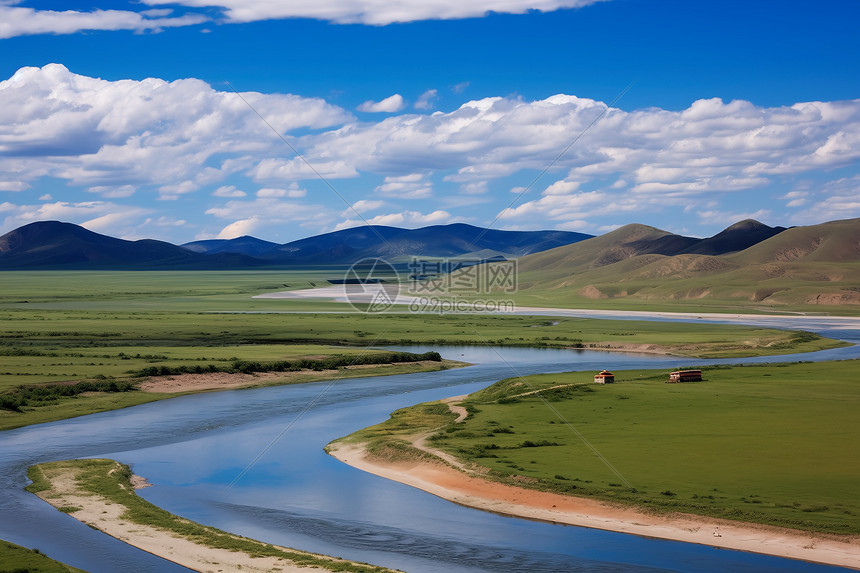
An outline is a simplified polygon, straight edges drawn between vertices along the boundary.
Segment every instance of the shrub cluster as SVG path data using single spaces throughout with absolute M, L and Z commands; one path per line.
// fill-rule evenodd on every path
M 359 356 L 336 355 L 320 359 L 303 359 L 268 362 L 233 360 L 230 365 L 222 366 L 211 364 L 206 365 L 152 366 L 129 372 L 133 376 L 143 377 L 198 373 L 224 372 L 231 373 L 287 372 L 305 370 L 313 370 L 318 371 L 335 369 L 353 365 L 401 363 L 424 361 L 442 361 L 441 355 L 437 352 L 428 352 L 421 354 L 417 354 L 406 352 L 389 352 L 385 353 L 371 354 Z
M 230 373 L 283 372 L 306 370 L 322 371 L 354 365 L 405 363 L 423 361 L 442 361 L 441 355 L 437 352 L 428 352 L 421 354 L 405 352 L 387 352 L 356 356 L 337 355 L 319 359 L 301 359 L 289 361 L 261 362 L 235 359 L 228 366 L 206 365 L 151 366 L 138 370 L 129 372 L 132 376 L 141 377 L 199 373 L 225 372 Z M 87 392 L 125 392 L 139 389 L 134 381 L 100 380 L 83 381 L 71 384 L 20 385 L 0 395 L 0 409 L 21 413 L 21 408 L 52 403 L 63 397 L 71 397 Z
M 30 405 L 42 405 L 48 403 L 56 402 L 59 398 L 75 396 L 87 392 L 124 392 L 138 390 L 136 383 L 128 381 L 106 380 L 94 380 L 92 381 L 83 381 L 71 384 L 20 385 L 7 392 L 0 395 L 0 409 L 20 412 L 22 407 Z
M 524 448 L 533 447 L 560 446 L 560 444 L 556 442 L 552 442 L 547 440 L 543 440 L 537 441 L 525 440 L 519 446 Z
M 813 342 L 818 340 L 821 338 L 818 334 L 806 331 L 798 331 L 793 333 L 790 339 L 792 343 L 798 344 L 799 343 Z

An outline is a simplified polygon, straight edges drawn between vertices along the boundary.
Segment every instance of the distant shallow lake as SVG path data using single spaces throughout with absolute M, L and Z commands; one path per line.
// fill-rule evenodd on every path
M 26 467 L 36 462 L 81 457 L 109 457 L 129 464 L 156 485 L 139 492 L 143 497 L 178 515 L 264 541 L 416 572 L 535 571 L 834 571 L 838 568 L 683 543 L 505 517 L 452 504 L 425 492 L 356 470 L 324 454 L 323 446 L 334 439 L 385 419 L 392 410 L 422 402 L 475 391 L 499 379 L 518 374 L 611 368 L 672 368 L 679 365 L 845 358 L 860 357 L 860 346 L 805 355 L 724 361 L 590 351 L 516 348 L 447 347 L 440 349 L 444 357 L 476 363 L 471 367 L 440 372 L 348 380 L 186 396 L 127 409 L 0 433 L 0 538 L 39 549 L 53 557 L 93 572 L 186 570 L 97 532 L 23 491 Z M 814 329 L 855 342 L 860 341 L 860 330 L 826 324 L 826 319 Z

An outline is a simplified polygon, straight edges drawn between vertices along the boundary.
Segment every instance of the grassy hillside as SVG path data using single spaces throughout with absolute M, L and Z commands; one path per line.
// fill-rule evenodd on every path
M 723 255 L 681 254 L 672 256 L 643 251 L 642 245 L 667 237 L 662 231 L 639 225 L 629 225 L 603 236 L 519 259 L 519 291 L 516 301 L 523 304 L 574 306 L 594 306 L 596 301 L 605 306 L 643 307 L 653 304 L 670 304 L 677 308 L 790 310 L 842 314 L 860 314 L 860 220 L 856 219 L 785 230 L 744 250 Z
M 778 235 L 731 256 L 732 259 L 740 263 L 751 264 L 781 263 L 797 261 L 843 263 L 860 261 L 860 218 L 830 222 L 813 226 L 791 228 Z
M 54 560 L 44 555 L 37 549 L 31 550 L 12 543 L 0 540 L 0 571 L 14 573 L 85 573 L 84 571 Z

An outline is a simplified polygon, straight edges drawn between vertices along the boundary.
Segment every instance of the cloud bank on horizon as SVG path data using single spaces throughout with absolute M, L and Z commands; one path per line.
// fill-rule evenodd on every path
M 810 224 L 860 215 L 860 99 L 808 101 L 766 107 L 744 99 L 700 98 L 679 109 L 652 106 L 629 110 L 587 96 L 559 93 L 531 99 L 516 93 L 471 98 L 459 96 L 469 83 L 384 93 L 345 107 L 333 99 L 266 90 L 235 93 L 200 79 L 103 79 L 69 70 L 60 61 L 40 66 L 23 66 L 0 84 L 0 234 L 32 221 L 58 219 L 80 223 L 95 231 L 131 238 L 152 237 L 180 242 L 213 237 L 230 238 L 248 233 L 280 242 L 365 223 L 411 227 L 460 221 L 509 229 L 551 228 L 599 233 L 629 222 L 642 222 L 678 232 L 694 228 L 717 230 L 741 219 L 756 218 L 772 224 Z M 422 2 L 297 2 L 184 0 L 170 3 L 146 0 L 149 10 L 50 11 L 18 6 L 22 2 L 0 2 L 0 38 L 34 34 L 75 34 L 82 30 L 153 31 L 200 24 L 205 21 L 246 22 L 286 18 L 310 18 L 343 24 L 382 25 L 416 20 L 478 18 L 490 12 L 547 12 L 596 4 L 595 0 L 489 1 L 471 3 L 430 0 Z M 218 7 L 218 12 L 175 12 L 176 5 L 197 9 Z M 443 94 L 461 103 L 437 111 Z

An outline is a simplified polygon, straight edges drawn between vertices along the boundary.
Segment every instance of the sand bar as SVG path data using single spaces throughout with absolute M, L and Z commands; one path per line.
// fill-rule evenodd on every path
M 156 393 L 184 393 L 253 388 L 254 387 L 337 380 L 343 378 L 372 377 L 407 373 L 405 369 L 412 368 L 416 372 L 430 372 L 442 369 L 465 366 L 465 363 L 450 360 L 434 361 L 426 361 L 377 364 L 360 364 L 345 366 L 339 369 L 323 370 L 306 370 L 279 372 L 234 373 L 222 372 L 191 373 L 157 376 L 150 376 L 139 385 L 140 391 Z
M 518 306 L 514 310 L 493 312 L 475 312 L 475 314 L 539 315 L 565 317 L 625 318 L 629 320 L 648 319 L 656 319 L 729 322 L 745 324 L 773 325 L 775 327 L 785 326 L 789 323 L 797 328 L 811 328 L 824 324 L 828 329 L 841 330 L 854 330 L 860 328 L 860 317 L 794 312 L 781 312 L 777 309 L 766 309 L 763 313 L 723 312 L 682 312 L 590 309 Z M 370 291 L 361 298 L 352 293 L 347 294 L 342 284 L 316 288 L 266 293 L 253 296 L 254 299 L 295 299 L 300 300 L 315 299 L 336 302 L 370 302 L 374 293 Z M 403 306 L 402 311 L 408 310 L 409 305 L 422 303 L 422 298 L 403 293 L 397 296 L 392 303 Z
M 296 573 L 331 570 L 326 567 L 303 566 L 285 557 L 265 556 L 253 556 L 243 551 L 210 547 L 161 528 L 134 522 L 128 519 L 125 506 L 84 490 L 77 481 L 77 470 L 70 464 L 59 468 L 39 466 L 50 485 L 50 489 L 38 492 L 39 497 L 84 523 L 133 546 L 193 570 L 205 573 L 236 571 L 259 573 L 269 573 L 275 571 L 285 573 Z M 307 553 L 292 549 L 269 545 L 230 534 L 232 538 L 250 541 L 260 546 L 278 549 L 288 554 L 313 556 L 333 564 L 353 563 L 357 570 L 385 572 L 390 570 L 355 563 L 340 559 Z M 133 476 L 131 481 L 137 489 L 150 485 L 146 480 L 138 476 Z M 192 523 L 177 517 L 181 521 Z

